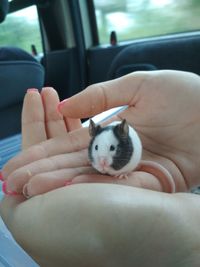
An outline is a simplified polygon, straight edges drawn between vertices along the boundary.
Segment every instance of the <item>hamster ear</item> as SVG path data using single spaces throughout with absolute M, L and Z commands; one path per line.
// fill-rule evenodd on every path
M 100 125 L 96 125 L 92 119 L 90 119 L 89 129 L 89 133 L 91 137 L 94 137 L 98 132 L 101 128 L 101 126 Z
M 118 133 L 120 136 L 120 137 L 124 138 L 128 137 L 129 131 L 129 127 L 127 122 L 126 119 L 123 119 L 121 123 L 116 126 L 118 131 Z

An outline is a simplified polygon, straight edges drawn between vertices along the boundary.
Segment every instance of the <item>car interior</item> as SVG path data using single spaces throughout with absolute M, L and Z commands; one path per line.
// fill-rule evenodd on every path
M 21 151 L 21 115 L 24 96 L 28 88 L 36 88 L 40 90 L 47 85 L 56 88 L 61 101 L 80 92 L 89 85 L 117 78 L 135 71 L 149 71 L 169 69 L 187 71 L 200 75 L 200 31 L 199 20 L 200 4 L 194 0 L 166 0 L 162 1 L 150 0 L 145 1 L 119 0 L 115 1 L 111 0 L 104 1 L 100 0 L 0 0 L 0 121 L 1 125 L 0 134 L 0 171 L 8 160 Z
M 97 10 L 97 2 L 88 0 L 80 1 L 76 0 L 72 1 L 68 0 L 16 0 L 0 0 L 0 26 L 4 26 L 12 15 L 19 11 L 32 7 L 36 9 L 42 50 L 39 57 L 37 57 L 37 45 L 30 42 L 30 51 L 5 40 L 4 44 L 0 46 L 0 81 L 1 87 L 0 96 L 0 121 L 2 126 L 0 132 L 0 139 L 2 143 L 5 139 L 10 138 L 10 149 L 16 147 L 18 148 L 13 150 L 14 155 L 20 147 L 19 142 L 20 138 L 21 116 L 21 112 L 24 94 L 28 88 L 36 88 L 40 89 L 44 86 L 53 86 L 57 91 L 61 100 L 71 96 L 79 92 L 91 84 L 116 78 L 134 71 L 143 70 L 149 71 L 153 70 L 170 69 L 190 71 L 199 74 L 199 53 L 200 37 L 198 30 L 187 31 L 170 34 L 162 34 L 154 36 L 139 38 L 134 38 L 134 33 L 132 38 L 127 41 L 119 41 L 117 29 L 107 33 L 107 44 L 102 44 L 98 29 Z M 1 167 L 7 158 L 4 154 L 1 157 Z M 16 139 L 16 146 L 13 146 L 11 141 Z M 31 32 L 26 38 L 31 38 Z M 114 6 L 110 5 L 111 11 Z M 4 151 L 3 146 L 1 151 Z

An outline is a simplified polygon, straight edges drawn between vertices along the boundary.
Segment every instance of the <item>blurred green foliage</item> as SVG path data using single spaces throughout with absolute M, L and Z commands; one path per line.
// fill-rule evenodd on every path
M 96 12 L 100 41 L 101 44 L 109 43 L 110 33 L 113 30 L 117 32 L 118 41 L 124 41 L 153 36 L 157 36 L 162 35 L 181 32 L 186 32 L 200 29 L 200 22 L 199 18 L 200 10 L 200 0 L 94 0 Z M 38 52 L 39 53 L 43 52 L 41 38 L 40 30 L 36 7 L 32 6 L 23 10 L 8 15 L 5 21 L 0 26 L 0 46 L 16 46 L 22 48 L 31 53 L 31 45 L 34 44 Z
M 192 31 L 200 29 L 200 22 L 199 18 L 200 10 L 200 0 L 133 0 L 114 0 L 116 1 L 110 0 L 105 1 L 99 0 L 94 0 L 96 10 L 98 30 L 99 32 L 100 43 L 108 43 L 110 34 L 113 30 L 117 32 L 118 41 L 122 41 L 148 37 L 153 36 L 158 36 L 168 34 Z
M 41 53 L 43 51 L 42 46 L 41 36 L 38 18 L 37 15 L 37 11 L 35 6 L 33 6 L 20 11 L 9 14 L 6 18 L 6 20 L 1 24 L 0 25 L 0 46 L 12 46 L 19 47 L 25 50 L 30 53 L 31 53 L 31 46 L 33 43 L 36 47 L 38 53 Z

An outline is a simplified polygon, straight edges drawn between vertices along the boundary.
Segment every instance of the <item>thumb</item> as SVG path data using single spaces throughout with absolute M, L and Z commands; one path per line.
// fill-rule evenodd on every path
M 76 118 L 85 118 L 90 117 L 112 108 L 125 105 L 135 105 L 136 101 L 136 96 L 141 87 L 141 85 L 144 81 L 149 76 L 148 72 L 135 72 L 117 79 L 91 85 L 81 92 L 63 101 L 58 105 L 58 109 L 60 113 L 67 117 Z

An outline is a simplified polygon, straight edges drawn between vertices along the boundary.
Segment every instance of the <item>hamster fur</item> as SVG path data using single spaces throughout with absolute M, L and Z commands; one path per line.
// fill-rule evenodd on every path
M 97 125 L 90 119 L 89 132 L 92 138 L 89 145 L 88 152 L 88 156 L 91 163 L 93 167 L 101 173 L 109 174 L 109 175 L 121 177 L 126 176 L 137 167 L 141 160 L 142 154 L 142 145 L 139 137 L 136 131 L 132 127 L 127 124 L 126 119 L 121 122 L 114 122 L 105 127 L 101 127 L 100 125 Z

